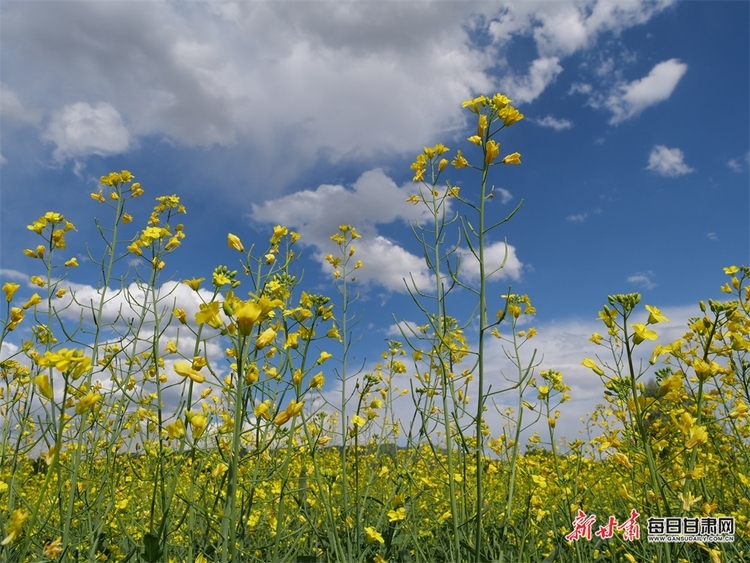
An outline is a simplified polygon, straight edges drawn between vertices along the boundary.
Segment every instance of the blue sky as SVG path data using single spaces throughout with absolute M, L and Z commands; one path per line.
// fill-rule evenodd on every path
M 532 343 L 545 355 L 541 369 L 560 369 L 574 390 L 560 427 L 572 439 L 579 429 L 578 418 L 602 398 L 597 378 L 579 362 L 599 351 L 586 339 L 600 327 L 595 319 L 608 294 L 638 291 L 673 320 L 660 334 L 665 341 L 680 336 L 699 299 L 719 298 L 724 266 L 749 263 L 749 3 L 743 2 L 601 1 L 571 2 L 340 2 L 336 3 L 2 2 L 0 90 L 0 268 L 1 280 L 26 280 L 37 271 L 20 250 L 36 243 L 24 226 L 49 209 L 61 212 L 78 227 L 68 246 L 82 265 L 68 277 L 81 292 L 90 291 L 97 272 L 85 259 L 84 241 L 94 241 L 93 214 L 103 210 L 88 197 L 101 175 L 124 168 L 133 172 L 147 192 L 132 213 L 144 225 L 156 195 L 179 194 L 187 208 L 184 243 L 167 265 L 177 279 L 209 275 L 216 265 L 237 263 L 226 243 L 227 232 L 238 234 L 246 245 L 265 242 L 274 224 L 283 223 L 303 234 L 305 281 L 316 291 L 332 293 L 323 256 L 332 250 L 328 238 L 341 222 L 352 223 L 363 235 L 356 248 L 365 265 L 360 272 L 361 339 L 356 358 L 370 367 L 395 332 L 395 320 L 422 323 L 402 286 L 408 272 L 426 276 L 420 250 L 406 224 L 421 215 L 404 201 L 412 192 L 410 164 L 422 147 L 440 142 L 471 154 L 465 139 L 475 128 L 473 116 L 461 108 L 461 101 L 479 94 L 507 93 L 527 118 L 502 134 L 503 153 L 521 152 L 522 166 L 494 168 L 490 181 L 500 189 L 488 212 L 499 219 L 523 198 L 523 208 L 490 242 L 507 237 L 512 259 L 489 290 L 496 298 L 508 290 L 529 294 L 538 312 L 531 323 L 540 333 Z M 470 191 L 476 178 L 455 173 L 451 178 Z M 504 369 L 499 348 L 490 355 L 497 371 Z

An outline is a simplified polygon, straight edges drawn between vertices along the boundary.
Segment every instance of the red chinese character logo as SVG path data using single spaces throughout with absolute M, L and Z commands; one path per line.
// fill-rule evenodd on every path
M 630 518 L 618 526 L 616 528 L 624 531 L 623 540 L 627 541 L 631 541 L 640 539 L 640 525 L 635 522 L 640 515 L 635 509 L 632 508 Z
M 584 511 L 579 509 L 576 518 L 573 520 L 572 524 L 574 528 L 573 531 L 564 537 L 569 541 L 575 541 L 583 537 L 590 541 L 592 538 L 592 527 L 596 519 L 596 515 L 587 515 Z
M 602 539 L 609 539 L 614 536 L 615 530 L 618 526 L 616 518 L 610 514 L 607 524 L 599 527 L 599 528 L 595 533 L 596 536 Z

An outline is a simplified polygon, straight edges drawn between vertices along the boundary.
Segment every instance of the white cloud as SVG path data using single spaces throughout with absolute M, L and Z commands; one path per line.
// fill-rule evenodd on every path
M 586 220 L 588 216 L 588 215 L 587 211 L 582 213 L 574 214 L 566 216 L 566 220 L 570 222 L 577 222 L 582 223 Z
M 4 76 L 14 77 L 7 85 L 25 105 L 11 112 L 29 121 L 53 116 L 44 138 L 55 143 L 55 158 L 81 160 L 92 154 L 114 154 L 134 147 L 143 136 L 189 147 L 237 146 L 253 170 L 253 185 L 237 188 L 235 196 L 247 197 L 248 189 L 261 190 L 271 178 L 282 190 L 319 160 L 361 159 L 413 150 L 415 146 L 437 142 L 463 126 L 467 117 L 459 102 L 477 93 L 495 92 L 502 85 L 519 104 L 537 99 L 562 70 L 562 60 L 577 51 L 591 47 L 601 33 L 620 30 L 645 22 L 672 2 L 668 1 L 617 2 L 601 0 L 574 5 L 560 2 L 507 4 L 443 2 L 327 3 L 139 3 L 137 11 L 128 3 L 10 3 L 3 12 L 3 45 L 15 45 L 15 49 L 3 49 Z M 523 71 L 513 72 L 503 56 L 510 41 L 532 36 L 539 56 Z M 84 135 L 87 119 L 99 125 L 97 135 Z M 477 33 L 493 38 L 488 42 L 476 42 Z M 80 102 L 79 115 L 69 115 Z
M 552 128 L 557 131 L 569 129 L 573 127 L 572 121 L 565 119 L 559 119 L 549 115 L 543 118 L 534 120 L 535 123 L 541 126 L 546 127 Z
M 503 279 L 511 279 L 517 281 L 522 277 L 523 265 L 517 257 L 515 247 L 502 241 L 485 245 L 485 275 L 492 275 L 489 280 L 496 281 Z M 463 274 L 470 280 L 478 280 L 480 272 L 479 261 L 468 248 L 461 248 L 457 251 L 461 259 L 461 268 L 459 278 Z
M 709 240 L 714 241 L 718 241 L 719 239 L 718 235 L 714 232 L 710 232 L 706 235 Z
M 302 236 L 301 243 L 314 246 L 319 250 L 314 255 L 324 269 L 330 268 L 324 258 L 326 254 L 335 252 L 335 244 L 329 240 L 339 224 L 352 224 L 363 237 L 355 242 L 356 258 L 363 261 L 364 266 L 356 272 L 359 282 L 375 282 L 392 291 L 406 292 L 405 279 L 411 287 L 412 281 L 420 288 L 429 287 L 433 278 L 421 255 L 414 254 L 396 242 L 379 234 L 378 226 L 400 221 L 428 222 L 432 219 L 424 207 L 404 203 L 407 196 L 415 191 L 411 185 L 399 187 L 379 168 L 362 174 L 349 189 L 339 185 L 321 185 L 315 190 L 306 190 L 259 204 L 253 204 L 251 215 L 254 221 L 284 224 L 300 232 Z M 519 279 L 523 265 L 517 257 L 515 248 L 509 245 L 506 267 L 495 275 L 500 279 Z M 505 244 L 501 242 L 486 246 L 486 261 L 489 272 L 500 266 L 505 257 Z M 478 262 L 467 249 L 458 249 L 462 259 L 462 272 L 472 279 L 479 273 Z M 506 190 L 499 188 L 502 203 L 506 203 L 513 196 Z
M 38 124 L 41 118 L 41 111 L 28 107 L 18 96 L 14 91 L 0 83 L 0 117 L 5 120 L 35 125 Z
M 121 153 L 127 151 L 131 144 L 131 136 L 123 123 L 121 115 L 111 104 L 102 102 L 92 106 L 84 101 L 65 106 L 61 111 L 55 113 L 45 133 L 42 138 L 55 144 L 54 157 L 60 161 L 70 158 L 86 156 L 93 154 L 102 156 Z
M 29 277 L 28 275 L 16 270 L 8 269 L 4 269 L 0 268 L 0 279 L 6 280 L 28 281 Z
M 651 289 L 655 288 L 657 284 L 652 281 L 653 276 L 654 278 L 654 273 L 650 271 L 646 272 L 642 272 L 632 275 L 627 278 L 627 282 L 637 285 L 646 289 Z
M 321 157 L 331 159 L 412 150 L 414 146 L 439 140 L 438 135 L 462 126 L 466 117 L 458 102 L 477 92 L 494 91 L 493 79 L 487 72 L 496 63 L 495 46 L 475 47 L 470 36 L 471 12 L 456 4 L 390 3 L 386 8 L 368 3 L 338 5 L 269 3 L 244 3 L 230 8 L 199 4 L 145 3 L 134 10 L 129 4 L 103 3 L 96 6 L 52 4 L 45 9 L 31 4 L 9 6 L 3 13 L 3 43 L 18 46 L 12 54 L 4 52 L 3 65 L 16 80 L 10 85 L 23 99 L 53 115 L 93 96 L 110 104 L 135 140 L 148 134 L 184 146 L 229 145 L 243 143 L 258 173 L 278 178 L 283 170 L 288 177 Z M 124 142 L 72 142 L 70 133 L 48 132 L 61 145 L 59 155 L 110 152 L 130 146 Z M 32 80 L 22 69 L 35 68 Z M 476 5 L 471 11 L 494 9 Z
M 386 336 L 401 339 L 405 333 L 409 337 L 415 334 L 419 334 L 417 328 L 419 324 L 415 322 L 404 320 L 389 326 L 385 331 Z
M 685 164 L 683 151 L 678 148 L 669 148 L 663 145 L 655 145 L 650 154 L 647 169 L 666 177 L 676 177 L 691 173 L 694 169 Z
M 302 235 L 301 243 L 315 246 L 318 250 L 316 257 L 323 267 L 327 267 L 324 255 L 335 251 L 335 244 L 329 240 L 339 224 L 352 224 L 363 237 L 355 242 L 357 252 L 356 257 L 364 262 L 365 266 L 356 273 L 361 282 L 374 281 L 393 291 L 406 292 L 404 281 L 411 272 L 418 287 L 424 287 L 431 279 L 422 257 L 410 252 L 392 240 L 379 235 L 377 226 L 399 221 L 428 221 L 427 209 L 404 202 L 414 190 L 410 185 L 398 187 L 380 168 L 363 173 L 354 183 L 350 190 L 340 185 L 321 185 L 315 190 L 305 190 L 260 204 L 253 204 L 251 215 L 254 220 L 266 223 L 280 223 L 295 229 Z
M 592 0 L 585 2 L 522 2 L 506 3 L 490 23 L 489 32 L 496 41 L 505 43 L 515 36 L 528 35 L 533 36 L 540 56 L 568 56 L 580 50 L 591 47 L 602 33 L 608 32 L 619 33 L 626 29 L 643 23 L 672 4 L 675 0 L 637 1 Z
M 575 83 L 571 85 L 568 94 L 574 94 L 578 93 L 587 95 L 592 93 L 593 89 L 592 85 L 587 83 Z
M 730 159 L 727 163 L 727 165 L 733 172 L 741 173 L 746 170 L 750 161 L 750 150 L 743 157 L 735 158 Z
M 555 57 L 550 57 L 546 58 L 539 58 L 533 61 L 527 75 L 523 76 L 519 76 L 511 75 L 501 79 L 501 89 L 505 92 L 517 103 L 526 103 L 535 100 L 557 76 L 563 69 L 559 63 L 559 58 Z
M 501 199 L 500 200 L 502 204 L 506 204 L 513 199 L 513 194 L 512 196 L 511 192 L 506 189 L 502 188 L 495 188 L 495 192 L 499 194 Z
M 669 98 L 687 69 L 687 65 L 675 58 L 656 64 L 646 77 L 616 87 L 603 104 L 613 113 L 610 123 L 615 124 L 622 122 L 637 115 L 647 108 Z

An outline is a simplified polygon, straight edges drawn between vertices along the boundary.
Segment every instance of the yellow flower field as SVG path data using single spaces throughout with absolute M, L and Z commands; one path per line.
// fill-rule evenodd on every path
M 503 153 L 496 135 L 524 119 L 506 96 L 498 94 L 466 101 L 463 106 L 478 118 L 464 152 L 439 144 L 424 149 L 413 162 L 415 193 L 403 204 L 424 205 L 431 219 L 413 227 L 433 273 L 434 288 L 409 287 L 425 323 L 387 344 L 380 361 L 368 374 L 348 373 L 354 284 L 362 263 L 356 254 L 357 226 L 332 225 L 339 254 L 324 257 L 331 268 L 333 298 L 303 288 L 294 268 L 299 235 L 285 226 L 276 225 L 263 248 L 246 248 L 240 235 L 227 232 L 227 247 L 240 258 L 241 268 L 219 265 L 204 277 L 181 280 L 196 301 L 194 313 L 167 291 L 169 256 L 190 242 L 179 217 L 187 211 L 177 195 L 160 196 L 142 229 L 127 239 L 122 227 L 135 221 L 127 205 L 148 192 L 127 169 L 106 175 L 88 203 L 106 211 L 108 219 L 96 219 L 103 241 L 89 241 L 102 275 L 95 298 L 80 301 L 65 279 L 79 264 L 66 248 L 75 242 L 75 227 L 59 212 L 46 212 L 27 226 L 40 240 L 35 248 L 21 249 L 35 270 L 26 285 L 35 292 L 23 302 L 16 296 L 23 284 L 1 281 L 5 303 L 0 341 L 7 343 L 0 365 L 0 561 L 337 562 L 738 562 L 750 560 L 750 267 L 725 267 L 727 301 L 699 302 L 682 338 L 669 344 L 654 344 L 666 315 L 635 293 L 609 296 L 599 315 L 603 332 L 590 337 L 602 353 L 580 361 L 604 382 L 605 396 L 586 427 L 589 440 L 559 441 L 555 424 L 571 397 L 562 372 L 539 370 L 524 345 L 538 333 L 521 321 L 536 312 L 528 295 L 507 294 L 493 306 L 487 293 L 486 236 L 517 213 L 518 206 L 501 223 L 489 224 L 484 204 L 495 193 L 487 177 L 491 167 L 522 164 L 519 152 Z M 518 405 L 505 411 L 503 430 L 490 429 L 484 414 L 495 391 L 490 385 L 484 345 L 491 339 L 502 340 L 518 372 L 501 391 Z M 465 239 L 479 262 L 479 279 L 473 286 L 457 277 L 446 229 Z M 460 319 L 448 314 L 454 285 L 476 295 L 476 311 Z M 476 170 L 479 180 L 473 195 L 443 180 L 451 168 Z M 336 403 L 324 391 L 333 361 L 339 361 L 340 402 Z M 547 435 L 521 440 L 523 425 L 536 417 L 546 421 Z M 414 415 L 407 418 L 393 406 L 396 397 L 409 395 Z M 652 354 L 649 367 L 633 361 L 638 346 Z M 458 219 L 446 216 L 447 201 L 463 210 Z M 463 332 L 471 322 L 479 331 L 475 343 Z M 397 390 L 394 379 L 406 375 L 411 388 Z M 633 315 L 646 310 L 647 322 L 634 323 Z M 115 299 L 128 305 L 112 310 Z

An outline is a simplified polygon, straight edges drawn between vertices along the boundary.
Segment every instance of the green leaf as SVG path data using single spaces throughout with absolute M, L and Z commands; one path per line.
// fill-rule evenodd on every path
M 147 533 L 144 537 L 144 551 L 140 558 L 149 563 L 155 563 L 161 558 L 163 553 L 160 547 L 159 538 L 151 533 Z

